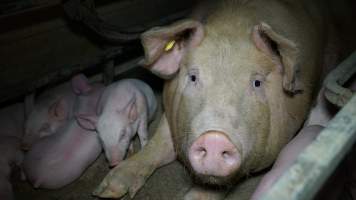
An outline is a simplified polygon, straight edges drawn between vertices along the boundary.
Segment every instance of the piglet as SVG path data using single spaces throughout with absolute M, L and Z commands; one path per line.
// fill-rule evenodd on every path
M 52 135 L 44 137 L 34 144 L 30 151 L 26 154 L 24 162 L 24 170 L 27 176 L 28 180 L 32 183 L 34 187 L 39 188 L 56 189 L 64 186 L 72 182 L 79 177 L 90 164 L 95 161 L 100 154 L 102 149 L 99 139 L 95 133 L 95 132 L 81 128 L 72 116 L 64 126 L 60 128 Z M 85 77 L 79 78 L 82 79 L 80 84 L 76 84 L 76 89 L 80 90 L 78 98 L 74 106 L 74 113 L 83 113 L 94 114 L 97 102 L 103 90 L 103 85 L 100 84 L 90 85 Z
M 156 98 L 152 90 L 148 85 L 141 81 L 133 79 L 125 79 L 108 86 L 100 99 L 97 110 L 97 114 L 81 114 L 76 116 L 78 123 L 84 128 L 88 130 L 96 130 L 98 133 L 103 145 L 106 157 L 112 167 L 113 166 L 117 165 L 125 156 L 131 140 L 137 132 L 140 140 L 141 146 L 145 145 L 147 141 L 147 123 L 153 119 L 157 106 Z
M 23 154 L 20 148 L 20 144 L 21 140 L 18 138 L 14 136 L 0 136 L 0 150 L 1 154 L 0 159 L 0 199 L 3 200 L 10 200 L 14 199 L 13 195 L 12 186 L 10 180 L 10 176 L 13 170 L 13 167 L 17 166 L 19 167 L 23 159 Z
M 82 84 L 80 80 L 81 80 L 83 75 L 77 75 L 72 78 L 71 82 L 67 82 L 63 84 L 52 89 L 48 90 L 44 92 L 34 100 L 30 101 L 26 105 L 27 118 L 25 126 L 25 134 L 23 138 L 22 145 L 23 150 L 29 150 L 32 144 L 41 138 L 41 137 L 48 136 L 54 133 L 70 119 L 73 115 L 73 109 L 74 103 L 76 99 L 79 94 L 88 90 L 88 86 L 84 84 L 78 87 L 72 84 Z

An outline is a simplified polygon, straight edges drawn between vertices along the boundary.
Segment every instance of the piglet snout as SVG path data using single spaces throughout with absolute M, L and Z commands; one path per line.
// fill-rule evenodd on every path
M 109 164 L 110 168 L 114 168 L 115 166 L 119 164 L 119 160 L 113 160 L 109 162 Z
M 239 152 L 236 147 L 224 133 L 215 131 L 209 131 L 198 137 L 196 141 L 192 145 L 189 150 L 189 160 L 193 168 L 197 173 L 205 175 L 220 176 L 227 176 L 236 171 L 240 167 L 241 159 Z

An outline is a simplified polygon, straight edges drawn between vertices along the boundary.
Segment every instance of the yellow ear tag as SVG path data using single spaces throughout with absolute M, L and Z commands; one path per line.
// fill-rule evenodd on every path
M 170 51 L 174 46 L 175 44 L 175 40 L 171 40 L 171 41 L 167 43 L 164 50 L 166 51 Z

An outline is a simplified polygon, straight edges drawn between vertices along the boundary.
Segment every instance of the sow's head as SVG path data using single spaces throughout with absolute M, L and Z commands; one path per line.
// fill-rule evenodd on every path
M 264 168 L 272 164 L 283 146 L 287 143 L 300 126 L 303 119 L 297 116 L 304 115 L 304 111 L 296 108 L 299 102 L 303 102 L 303 98 L 295 97 L 303 95 L 298 72 L 298 49 L 295 43 L 274 30 L 268 24 L 261 22 L 244 21 L 231 23 L 224 23 L 218 20 L 212 20 L 204 25 L 197 21 L 186 19 L 165 27 L 154 28 L 142 34 L 141 38 L 145 53 L 145 57 L 141 64 L 157 75 L 167 80 L 164 89 L 164 106 L 178 157 L 192 173 L 195 178 L 203 183 L 210 184 L 224 185 L 237 180 L 241 177 Z

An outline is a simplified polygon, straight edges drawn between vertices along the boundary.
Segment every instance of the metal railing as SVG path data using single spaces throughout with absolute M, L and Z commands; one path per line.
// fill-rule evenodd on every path
M 346 88 L 340 87 L 356 72 L 356 50 L 350 57 L 343 62 L 334 70 L 329 74 L 324 83 L 328 91 L 325 95 L 329 101 L 339 106 L 346 104 L 329 123 L 328 125 L 309 146 L 300 153 L 295 162 L 275 183 L 271 188 L 260 200 L 305 200 L 312 199 L 348 152 L 354 143 L 356 138 L 356 95 Z

